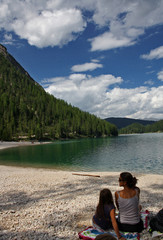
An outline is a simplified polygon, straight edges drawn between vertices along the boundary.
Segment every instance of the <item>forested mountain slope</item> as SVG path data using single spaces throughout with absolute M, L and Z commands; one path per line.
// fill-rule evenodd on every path
M 82 137 L 86 136 L 90 137 L 94 137 L 117 135 L 117 128 L 113 125 L 90 114 L 68 104 L 65 101 L 57 99 L 53 96 L 45 92 L 43 88 L 29 76 L 29 75 L 11 55 L 7 51 L 1 44 L 0 46 L 0 140 L 14 140 L 26 138 L 31 139 L 50 139 L 67 138 Z
M 145 126 L 139 123 L 134 123 L 130 125 L 129 125 L 126 127 L 119 130 L 119 133 L 122 134 L 126 134 L 139 133 L 143 133 L 158 132 L 163 132 L 163 120 L 159 120 L 161 121 L 158 121 L 152 124 L 149 124 Z

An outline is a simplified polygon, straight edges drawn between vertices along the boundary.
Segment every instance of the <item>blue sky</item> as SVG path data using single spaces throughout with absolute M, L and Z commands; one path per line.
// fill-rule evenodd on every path
M 94 114 L 101 118 L 114 117 L 124 117 L 144 119 L 163 119 L 163 0 L 70 0 L 0 0 L 0 43 L 7 47 L 9 53 L 13 55 L 18 62 L 26 69 L 33 79 L 43 86 L 45 90 L 56 97 L 64 100 L 74 106 L 76 106 L 83 110 Z

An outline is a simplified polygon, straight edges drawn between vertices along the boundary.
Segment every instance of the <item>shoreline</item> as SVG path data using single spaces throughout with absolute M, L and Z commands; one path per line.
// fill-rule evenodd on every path
M 44 144 L 48 144 L 52 142 L 46 142 L 30 141 L 18 141 L 20 142 L 12 141 L 8 141 L 10 142 L 4 141 L 0 141 L 0 150 L 6 149 L 9 148 L 24 146 L 30 146 Z
M 0 229 L 0 239 L 29 239 L 78 240 L 78 233 L 91 225 L 91 220 L 98 202 L 99 194 L 100 190 L 104 188 L 109 188 L 112 192 L 114 197 L 114 192 L 121 189 L 119 188 L 118 183 L 119 172 L 81 172 L 82 175 L 73 174 L 77 172 L 51 169 L 13 167 L 0 165 L 0 182 L 1 186 L 0 193 L 0 220 L 1 224 Z M 144 211 L 146 209 L 153 213 L 157 213 L 162 208 L 163 196 L 162 190 L 163 184 L 163 175 L 149 174 L 140 174 L 136 173 L 135 175 L 138 179 L 138 186 L 141 190 L 140 201 Z M 143 240 L 149 240 L 150 236 L 146 229 L 144 230 L 142 236 Z M 98 175 L 101 177 L 83 176 L 83 174 L 92 175 Z

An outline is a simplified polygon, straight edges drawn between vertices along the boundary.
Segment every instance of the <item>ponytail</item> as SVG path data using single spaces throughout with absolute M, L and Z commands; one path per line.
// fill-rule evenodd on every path
M 132 176 L 132 174 L 128 172 L 122 172 L 120 175 L 121 179 L 126 182 L 128 187 L 131 188 L 135 188 L 137 183 L 137 178 Z

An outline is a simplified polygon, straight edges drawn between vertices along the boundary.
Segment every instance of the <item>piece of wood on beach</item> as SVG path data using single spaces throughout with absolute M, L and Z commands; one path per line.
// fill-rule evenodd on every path
M 100 175 L 96 175 L 88 174 L 74 173 L 71 174 L 74 175 L 84 176 L 95 177 L 100 177 Z

